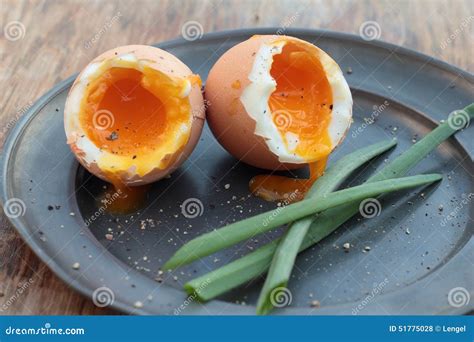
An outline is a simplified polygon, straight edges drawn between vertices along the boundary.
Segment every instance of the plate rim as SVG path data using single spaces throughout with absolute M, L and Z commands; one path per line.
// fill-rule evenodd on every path
M 24 115 L 16 121 L 15 125 L 7 133 L 0 155 L 0 204 L 4 204 L 8 197 L 8 166 L 15 150 L 16 142 L 28 124 L 48 102 L 52 98 L 58 94 L 71 84 L 78 74 L 76 73 L 58 83 L 37 99 Z M 345 40 L 388 50 L 403 54 L 410 58 L 414 58 L 443 69 L 460 75 L 469 82 L 474 83 L 474 74 L 439 59 L 415 50 L 380 40 L 366 41 L 356 34 L 319 29 L 295 28 L 286 28 L 285 35 L 305 35 L 321 37 L 327 37 L 338 40 Z M 17 218 L 5 217 L 20 235 L 24 241 L 50 270 L 69 286 L 79 293 L 91 299 L 93 290 L 80 283 L 70 275 L 49 255 L 45 253 L 43 247 L 36 241 L 29 238 L 29 229 Z M 261 27 L 219 31 L 206 33 L 199 39 L 195 41 L 188 41 L 183 38 L 176 38 L 151 45 L 164 49 L 182 45 L 190 45 L 205 40 L 219 40 L 231 37 L 259 34 L 274 34 L 279 27 Z M 116 300 L 109 306 L 125 313 L 154 314 L 160 314 L 155 312 L 143 309 L 135 309 L 120 300 Z M 461 314 L 473 309 L 469 306 L 458 308 L 451 307 L 436 313 L 451 314 Z M 304 308 L 289 308 L 281 311 L 290 315 L 307 313 L 311 310 Z M 343 307 L 352 303 L 346 303 L 326 306 L 326 308 L 337 307 Z M 116 261 L 123 267 L 130 268 L 130 267 L 115 257 Z M 453 261 L 454 257 L 439 268 L 443 268 Z M 473 242 L 474 238 L 472 236 L 463 247 Z M 212 302 L 221 302 L 234 306 L 238 305 L 217 300 Z M 417 282 L 403 288 L 407 290 Z M 387 297 L 396 293 L 387 293 Z M 318 314 L 317 310 L 314 314 Z

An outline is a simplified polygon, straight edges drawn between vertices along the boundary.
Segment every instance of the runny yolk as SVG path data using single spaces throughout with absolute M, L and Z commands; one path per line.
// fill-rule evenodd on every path
M 328 156 L 332 150 L 332 145 L 328 130 L 331 118 L 333 98 L 332 91 L 324 70 L 315 52 L 309 51 L 304 47 L 292 42 L 287 42 L 284 46 L 282 52 L 274 56 L 270 74 L 277 83 L 276 90 L 270 95 L 269 104 L 273 121 L 288 149 L 308 162 L 311 176 L 307 179 L 296 179 L 273 175 L 262 175 L 254 177 L 250 183 L 250 190 L 255 195 L 271 201 L 281 200 L 289 202 L 294 202 L 302 199 L 311 186 L 324 172 Z
M 309 178 L 305 179 L 290 178 L 290 177 L 275 175 L 259 175 L 252 178 L 249 184 L 250 191 L 256 196 L 268 201 L 282 201 L 286 203 L 293 203 L 302 200 L 309 189 L 318 178 L 323 175 L 326 165 L 327 158 L 323 160 L 309 164 Z
M 107 190 L 104 195 L 108 200 L 107 210 L 117 213 L 128 213 L 139 208 L 145 201 L 147 186 L 128 186 L 123 183 L 119 174 L 130 171 L 141 177 L 157 168 L 162 170 L 173 161 L 172 156 L 185 146 L 190 134 L 182 127 L 190 127 L 190 101 L 180 95 L 183 90 L 183 81 L 171 78 L 155 70 L 145 67 L 143 71 L 122 67 L 111 67 L 87 86 L 87 95 L 81 104 L 81 124 L 89 140 L 102 151 L 100 159 L 96 161 L 98 166 L 115 188 Z M 187 79 L 192 83 L 200 82 L 200 78 L 191 76 Z
M 138 152 L 155 149 L 156 137 L 163 132 L 166 126 L 166 111 L 163 102 L 148 90 L 144 88 L 141 82 L 143 74 L 137 70 L 125 68 L 112 68 L 101 77 L 100 81 L 95 84 L 96 88 L 91 90 L 88 99 L 91 110 L 88 116 L 82 117 L 88 129 L 86 131 L 90 140 L 97 146 L 104 150 L 116 155 L 129 155 L 132 159 L 140 157 Z
M 146 199 L 146 195 L 150 187 L 150 184 L 132 187 L 126 185 L 117 178 L 112 175 L 107 176 L 112 182 L 112 186 L 109 186 L 102 195 L 100 199 L 101 203 L 99 205 L 104 206 L 106 202 L 106 209 L 109 213 L 118 214 L 128 214 L 140 209 L 144 206 Z

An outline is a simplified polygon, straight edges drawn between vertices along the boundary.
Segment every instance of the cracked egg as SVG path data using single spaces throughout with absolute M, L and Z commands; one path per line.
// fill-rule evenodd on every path
M 151 46 L 131 45 L 112 49 L 102 54 L 89 63 L 76 79 L 68 95 L 64 113 L 64 119 L 67 141 L 79 162 L 89 171 L 98 177 L 115 185 L 134 186 L 147 184 L 158 180 L 168 175 L 182 164 L 193 150 L 199 139 L 205 118 L 204 104 L 201 89 L 201 80 L 180 60 L 166 51 Z
M 271 170 L 291 170 L 309 165 L 311 173 L 309 181 L 303 181 L 275 176 L 258 176 L 252 180 L 250 185 L 252 192 L 267 199 L 276 200 L 287 198 L 295 188 L 301 192 L 295 198 L 299 199 L 314 181 L 318 177 L 323 173 L 328 156 L 343 139 L 352 121 L 352 97 L 349 87 L 339 66 L 327 53 L 310 43 L 290 36 L 257 35 L 233 47 L 221 56 L 210 71 L 205 88 L 205 96 L 209 103 L 207 119 L 212 132 L 223 147 L 236 158 L 255 167 Z

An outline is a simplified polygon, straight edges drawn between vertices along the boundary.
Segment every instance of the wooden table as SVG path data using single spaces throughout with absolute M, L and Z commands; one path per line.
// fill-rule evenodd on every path
M 96 1 L 92 2 L 68 0 L 54 1 L 33 1 L 1 0 L 0 16 L 4 34 L 0 41 L 0 88 L 3 94 L 0 104 L 0 140 L 2 144 L 6 132 L 31 103 L 59 81 L 80 70 L 96 55 L 113 47 L 130 44 L 150 44 L 180 36 L 183 23 L 193 20 L 201 24 L 205 32 L 248 27 L 298 27 L 335 30 L 358 34 L 361 27 L 366 21 L 375 21 L 380 27 L 381 39 L 420 51 L 472 72 L 473 68 L 473 36 L 474 8 L 472 0 L 357 1 L 353 0 L 323 1 L 274 1 L 225 1 L 221 0 L 201 1 Z M 0 216 L 0 314 L 114 314 L 112 310 L 96 308 L 92 302 L 71 289 L 42 264 L 9 224 L 4 216 Z

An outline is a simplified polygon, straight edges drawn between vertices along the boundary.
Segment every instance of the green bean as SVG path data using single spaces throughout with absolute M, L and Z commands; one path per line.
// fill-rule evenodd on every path
M 368 184 L 364 184 L 330 193 L 317 200 L 308 199 L 256 215 L 202 235 L 190 241 L 180 248 L 165 265 L 163 269 L 172 269 L 184 265 L 245 240 L 295 220 L 350 202 L 358 201 L 387 192 L 396 191 L 427 184 L 440 180 L 442 176 L 438 174 L 427 174 L 375 182 Z
M 191 293 L 198 289 L 203 289 L 200 299 L 205 300 L 215 297 L 240 284 L 253 278 L 253 272 L 247 272 L 253 269 L 259 270 L 268 266 L 269 262 L 264 256 L 271 256 L 275 250 L 277 240 L 264 246 L 242 258 L 238 259 L 227 266 L 222 267 L 215 271 L 208 273 L 204 277 L 196 278 L 184 286 Z M 324 175 L 317 180 L 308 192 L 307 197 L 316 195 L 329 193 L 337 189 L 347 178 L 350 174 L 367 162 L 385 152 L 396 145 L 396 139 L 392 139 L 374 144 L 357 150 L 342 157 L 338 160 L 325 171 Z M 251 274 L 250 278 L 242 279 L 247 274 Z M 232 277 L 233 273 L 239 274 L 237 278 Z M 264 266 L 258 261 L 263 260 Z M 237 279 L 237 284 L 232 283 Z M 219 281 L 219 279 L 225 279 L 225 281 Z M 252 261 L 255 255 L 255 262 Z
M 277 239 L 230 263 L 190 281 L 183 286 L 188 293 L 196 294 L 201 301 L 210 300 L 266 272 L 269 267 L 278 244 L 281 239 Z M 439 126 L 384 168 L 378 173 L 376 177 L 394 177 L 402 175 L 424 158 L 440 144 L 454 134 L 459 126 L 451 123 L 457 117 L 452 115 L 451 119 Z M 299 250 L 300 252 L 320 241 L 358 212 L 358 203 L 351 203 L 322 212 L 311 225 Z M 468 121 L 474 117 L 474 104 L 472 104 L 459 113 Z
M 288 230 L 279 243 L 274 255 L 264 284 L 257 305 L 257 313 L 262 314 L 268 313 L 272 309 L 271 298 L 272 294 L 277 288 L 286 287 L 291 275 L 295 260 L 305 237 L 313 220 L 313 217 L 307 217 L 293 223 Z M 418 143 L 410 149 L 411 153 L 405 153 L 396 159 L 380 172 L 368 179 L 366 183 L 378 181 L 390 178 L 398 177 L 406 173 L 411 165 L 422 159 L 426 152 L 430 150 L 431 144 L 425 143 Z M 441 130 L 444 134 L 435 137 L 435 142 L 441 137 L 446 136 L 457 129 L 467 118 L 468 106 L 464 111 L 460 111 L 457 123 L 454 115 L 450 116 L 448 121 Z M 357 203 L 341 208 L 335 208 L 334 212 L 330 212 L 328 217 L 335 218 L 352 217 L 345 213 L 355 213 L 358 209 Z

